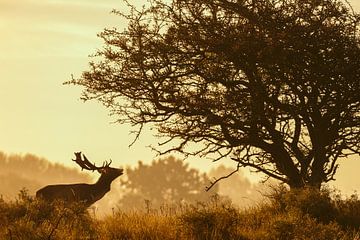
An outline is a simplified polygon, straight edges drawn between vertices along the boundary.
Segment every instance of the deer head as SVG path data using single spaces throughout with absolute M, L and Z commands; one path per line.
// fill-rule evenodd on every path
M 49 185 L 37 191 L 36 197 L 49 201 L 58 200 L 69 202 L 82 202 L 88 206 L 89 206 L 103 197 L 106 193 L 110 191 L 110 186 L 113 180 L 123 174 L 123 169 L 110 167 L 111 159 L 109 163 L 105 161 L 101 167 L 98 167 L 87 159 L 85 155 L 80 152 L 75 152 L 75 159 L 72 159 L 83 169 L 93 171 L 97 170 L 101 175 L 97 182 L 93 184 L 80 183 L 74 184 L 67 184 Z

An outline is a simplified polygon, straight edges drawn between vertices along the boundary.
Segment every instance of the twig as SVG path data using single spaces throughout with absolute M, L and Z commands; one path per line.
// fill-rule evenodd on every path
M 239 171 L 240 165 L 241 164 L 238 164 L 236 170 L 235 170 L 231 172 L 227 175 L 223 176 L 219 178 L 214 181 L 210 182 L 210 185 L 205 188 L 206 191 L 208 191 L 216 184 L 220 181 L 224 179 L 228 178 L 234 174 L 235 173 Z
M 11 230 L 12 229 L 8 228 L 8 232 L 9 238 L 11 240 L 13 239 Z
M 63 218 L 66 212 L 64 212 L 58 219 L 55 225 L 52 229 L 48 237 L 48 240 L 51 240 L 51 238 L 53 234 L 58 227 L 62 218 Z

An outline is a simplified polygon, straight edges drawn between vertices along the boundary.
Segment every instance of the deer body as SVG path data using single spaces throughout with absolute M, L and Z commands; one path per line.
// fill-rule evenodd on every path
M 113 180 L 123 174 L 123 169 L 109 167 L 110 164 L 106 164 L 105 166 L 99 168 L 95 166 L 88 161 L 84 154 L 84 160 L 81 159 L 81 153 L 75 153 L 76 157 L 77 157 L 75 161 L 83 168 L 90 170 L 98 170 L 101 175 L 98 181 L 94 184 L 79 183 L 77 184 L 67 184 L 49 185 L 41 189 L 36 192 L 36 197 L 48 201 L 61 200 L 65 202 L 83 202 L 87 207 L 91 205 L 102 198 L 106 193 L 110 191 L 110 186 Z

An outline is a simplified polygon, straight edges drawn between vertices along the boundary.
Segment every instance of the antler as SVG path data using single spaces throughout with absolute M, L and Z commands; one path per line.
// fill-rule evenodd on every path
M 106 160 L 103 164 L 103 167 L 109 167 L 112 162 L 111 158 L 109 164 Z M 85 156 L 84 155 L 84 157 L 85 157 Z
M 102 169 L 102 168 L 110 166 L 111 161 L 108 165 L 107 162 L 105 162 L 102 167 L 98 167 L 93 164 L 88 160 L 84 154 L 81 154 L 81 152 L 75 152 L 76 159 L 73 159 L 82 169 L 91 170 L 93 171 Z M 83 155 L 83 159 L 82 157 Z

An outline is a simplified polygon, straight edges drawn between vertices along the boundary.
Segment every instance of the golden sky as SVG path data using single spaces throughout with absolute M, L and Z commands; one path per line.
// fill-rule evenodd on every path
M 105 27 L 117 26 L 121 29 L 125 26 L 119 17 L 109 14 L 112 9 L 123 9 L 122 0 L 0 0 L 0 150 L 9 153 L 25 153 L 30 152 L 44 157 L 52 161 L 61 162 L 69 166 L 73 166 L 70 160 L 74 151 L 84 151 L 91 160 L 101 164 L 103 160 L 113 159 L 114 165 L 136 164 L 137 160 L 150 161 L 155 157 L 155 153 L 145 146 L 157 141 L 149 134 L 145 134 L 133 147 L 128 148 L 134 137 L 129 135 L 129 126 L 110 123 L 115 119 L 108 116 L 106 109 L 96 102 L 89 102 L 85 104 L 79 100 L 81 89 L 73 86 L 63 86 L 62 83 L 70 79 L 73 73 L 75 77 L 80 75 L 82 71 L 87 69 L 88 55 L 94 53 L 96 49 L 101 47 L 102 42 L 96 35 Z M 351 179 L 357 176 L 360 165 L 360 159 L 345 163 L 339 171 L 337 185 L 346 190 L 360 189 L 360 180 L 358 184 Z M 193 166 L 207 170 L 213 165 L 210 161 L 194 159 L 188 163 Z M 360 0 L 349 0 L 358 12 L 360 9 Z M 144 1 L 138 0 L 131 2 L 141 3 Z

